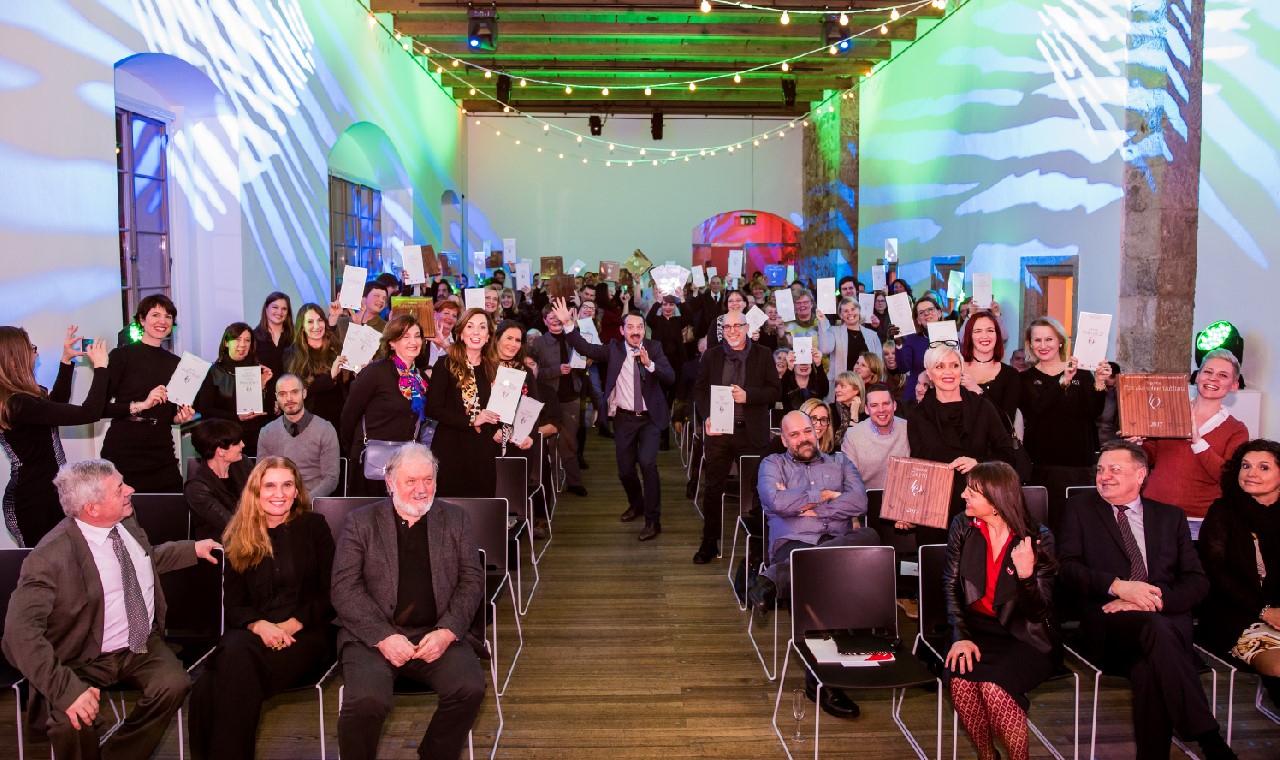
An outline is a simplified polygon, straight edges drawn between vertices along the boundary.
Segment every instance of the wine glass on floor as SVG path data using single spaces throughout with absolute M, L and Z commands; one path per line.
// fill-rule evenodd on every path
M 796 722 L 796 730 L 793 740 L 797 743 L 804 743 L 804 738 L 800 731 L 800 723 L 805 716 L 807 704 L 807 699 L 803 689 L 794 689 L 792 695 L 792 710 L 793 716 Z

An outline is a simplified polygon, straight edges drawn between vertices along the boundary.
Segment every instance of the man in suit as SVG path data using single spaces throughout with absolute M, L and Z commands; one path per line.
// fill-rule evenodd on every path
M 718 316 L 725 311 L 726 307 L 725 293 L 722 286 L 724 281 L 718 276 L 714 276 L 708 280 L 707 289 L 694 298 L 694 305 L 695 317 L 694 328 L 696 336 L 706 335 Z
M 1137 758 L 1168 758 L 1173 728 L 1184 737 L 1198 742 L 1209 760 L 1236 757 L 1222 738 L 1202 688 L 1192 653 L 1192 610 L 1210 589 L 1195 550 L 1183 510 L 1139 496 L 1148 471 L 1146 455 L 1141 446 L 1121 439 L 1103 444 L 1096 469 L 1097 492 L 1072 496 L 1066 503 L 1058 544 L 1061 581 L 1080 597 L 1083 608 L 1080 636 L 1087 655 L 1097 659 L 1107 672 L 1129 676 L 1132 685 Z
M 484 595 L 484 574 L 467 514 L 458 506 L 434 500 L 437 466 L 435 456 L 423 445 L 407 442 L 391 458 L 385 471 L 389 498 L 355 511 L 348 517 L 336 549 L 330 597 L 340 626 L 338 645 L 345 688 L 338 726 L 340 754 L 348 760 L 375 759 L 383 723 L 392 706 L 394 680 L 401 676 L 427 685 L 439 695 L 438 705 L 419 746 L 419 757 L 441 759 L 459 757 L 485 695 L 485 682 L 477 655 L 484 648 L 469 630 Z
M 543 398 L 559 406 L 558 447 L 561 464 L 565 471 L 565 489 L 579 496 L 587 496 L 587 491 L 582 484 L 577 437 L 581 414 L 580 401 L 585 371 L 570 367 L 570 349 L 565 330 L 576 323 L 575 315 L 567 310 L 565 322 L 557 317 L 553 305 L 549 303 L 543 308 L 543 318 L 547 331 L 530 345 L 538 364 L 537 376 L 544 389 Z
M 66 518 L 37 545 L 25 562 L 6 614 L 3 652 L 49 703 L 48 736 L 55 758 L 149 758 L 162 740 L 172 714 L 180 708 L 191 686 L 187 672 L 162 640 L 166 603 L 157 575 L 193 565 L 199 557 L 217 563 L 211 552 L 219 545 L 212 540 L 171 542 L 153 548 L 132 515 L 131 489 L 107 460 L 86 460 L 64 466 L 54 480 Z M 97 723 L 102 689 L 123 681 L 142 692 L 134 709 L 100 749 Z
M 564 324 L 569 343 L 575 351 L 597 362 L 606 362 L 608 369 L 604 390 L 609 415 L 613 418 L 615 447 L 619 476 L 627 496 L 629 506 L 620 519 L 627 523 L 643 515 L 645 523 L 638 537 L 640 541 L 652 540 L 661 532 L 660 480 L 657 467 L 657 456 L 661 435 L 670 424 L 670 412 L 663 387 L 675 384 L 675 374 L 658 341 L 645 338 L 645 319 L 637 312 L 625 314 L 621 332 L 622 340 L 614 339 L 606 346 L 591 344 L 574 330 L 565 300 L 556 298 L 554 316 Z M 641 476 L 635 475 L 638 463 Z
M 721 528 L 721 502 L 731 468 L 740 456 L 761 454 L 770 441 L 769 411 L 781 396 L 781 384 L 770 350 L 748 339 L 746 319 L 742 313 L 728 312 L 723 320 L 724 340 L 704 354 L 693 396 L 700 414 L 706 415 L 711 407 L 711 385 L 730 386 L 733 398 L 734 431 L 730 433 L 711 433 L 709 416 L 705 426 L 703 480 L 705 484 L 703 505 L 704 525 L 702 541 L 692 561 L 697 564 L 707 564 L 717 555 Z

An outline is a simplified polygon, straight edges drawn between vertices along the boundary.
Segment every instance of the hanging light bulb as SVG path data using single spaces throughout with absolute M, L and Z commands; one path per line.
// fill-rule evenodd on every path
M 730 153 L 734 152 L 734 148 L 733 146 L 729 146 L 727 149 L 729 153 Z
M 512 110 L 511 109 L 509 105 L 504 105 L 503 111 L 504 113 L 508 113 Z
M 473 86 L 469 91 L 469 95 L 474 96 L 475 96 L 477 91 Z
M 646 155 L 646 149 L 642 148 L 639 151 L 639 155 L 643 156 Z
M 716 151 L 715 150 L 711 150 L 713 151 L 710 151 L 710 156 L 714 157 L 716 155 Z
M 687 162 L 691 159 L 687 155 L 683 157 L 684 162 Z
M 781 71 L 786 72 L 790 70 L 790 66 L 788 62 L 787 61 L 783 61 L 781 65 Z
M 565 86 L 564 90 L 566 94 L 572 94 L 573 90 L 571 86 Z
M 890 19 L 894 21 L 898 20 L 900 18 L 900 14 L 897 8 L 891 9 Z
M 829 48 L 829 52 L 832 56 L 837 54 L 837 49 L 834 45 Z
M 645 87 L 644 91 L 644 95 L 647 96 L 651 96 L 652 94 L 652 89 L 649 87 Z
M 519 145 L 521 144 L 521 140 L 517 139 L 515 141 L 515 145 Z
M 701 0 L 700 7 L 700 11 L 703 13 L 709 13 L 712 9 L 711 4 L 709 0 Z
M 849 22 L 849 18 L 846 12 L 841 12 L 838 21 L 841 26 L 847 26 Z
M 540 153 L 543 151 L 542 147 L 540 146 L 538 147 L 537 148 L 537 152 Z
M 495 136 L 501 136 L 501 130 L 495 130 Z
M 438 65 L 437 68 L 437 74 L 442 74 L 444 69 L 443 70 L 443 66 Z
M 657 160 L 653 160 L 652 163 L 653 166 L 657 166 L 658 165 L 658 161 Z
M 588 163 L 588 159 L 587 158 L 583 158 L 582 161 L 583 164 L 587 164 Z
M 733 79 L 735 83 L 740 83 L 742 82 L 742 78 L 740 73 L 735 73 Z
M 478 119 L 477 118 L 474 122 L 477 126 L 481 124 L 480 120 Z
M 457 67 L 460 65 L 460 61 L 456 59 L 453 59 L 451 64 L 453 67 Z
M 700 156 L 705 156 L 707 152 L 705 149 L 701 149 L 699 153 Z
M 780 18 L 780 24 L 786 25 L 790 23 L 790 18 L 789 13 L 784 9 Z
M 521 78 L 519 85 L 519 86 L 524 87 L 528 86 L 527 85 L 527 80 L 523 78 Z
M 880 33 L 885 36 L 888 32 L 887 25 L 882 25 L 880 28 Z
M 611 161 L 606 161 L 605 163 L 606 167 L 611 167 L 612 163 Z
M 484 77 L 487 79 L 492 78 L 492 71 L 488 69 L 484 70 Z
M 368 21 L 368 27 L 372 28 L 376 25 L 377 21 L 375 16 L 373 14 L 369 14 L 367 21 Z
M 610 92 L 609 88 L 605 87 L 606 88 L 602 88 L 601 95 L 607 97 L 610 93 Z
M 563 159 L 564 158 L 564 154 L 563 153 L 559 153 L 558 156 L 559 159 Z
M 608 150 L 612 152 L 613 151 L 615 150 L 615 145 L 611 143 L 609 144 L 608 145 Z
M 677 151 L 673 150 L 669 152 L 672 158 L 673 156 L 673 158 L 677 156 Z
M 577 135 L 576 140 L 577 143 L 582 143 L 583 139 L 582 135 Z
M 689 83 L 688 87 L 690 91 L 696 91 L 697 87 L 696 83 L 694 82 L 689 82 Z
M 548 124 L 544 124 L 543 127 L 543 131 L 549 131 L 550 129 L 550 125 Z

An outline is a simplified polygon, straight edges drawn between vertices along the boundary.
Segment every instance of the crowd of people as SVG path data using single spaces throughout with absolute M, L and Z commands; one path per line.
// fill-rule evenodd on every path
M 638 540 L 655 540 L 662 532 L 658 456 L 676 437 L 696 439 L 688 495 L 702 495 L 703 533 L 692 562 L 711 564 L 719 555 L 723 496 L 739 457 L 762 454 L 755 516 L 769 527 L 764 570 L 743 590 L 761 615 L 789 594 L 788 556 L 799 547 L 880 544 L 868 521 L 868 489 L 884 489 L 891 457 L 931 460 L 955 470 L 946 529 L 897 522 L 892 529 L 947 548 L 945 591 L 953 642 L 942 664 L 950 693 L 981 758 L 994 758 L 996 737 L 1014 758 L 1027 757 L 1026 694 L 1060 667 L 1064 617 L 1079 619 L 1082 652 L 1133 682 L 1138 756 L 1167 758 L 1172 731 L 1198 742 L 1209 758 L 1231 757 L 1196 677 L 1192 640 L 1260 672 L 1274 697 L 1280 697 L 1280 569 L 1280 524 L 1270 507 L 1280 500 L 1280 443 L 1257 439 L 1223 405 L 1242 382 L 1238 358 L 1222 349 L 1206 354 L 1195 376 L 1192 439 L 1116 439 L 1115 363 L 1079 366 L 1060 323 L 1044 315 L 1011 332 L 1000 312 L 928 294 L 915 298 L 906 282 L 894 279 L 889 290 L 913 297 L 911 329 L 891 324 L 882 292 L 863 315 L 855 278 L 839 281 L 836 314 L 823 314 L 807 282 L 789 284 L 795 319 L 783 320 L 770 284 L 758 273 L 729 289 L 720 277 L 670 294 L 578 276 L 573 297 L 551 297 L 540 281 L 513 290 L 499 268 L 485 285 L 484 308 L 466 308 L 461 293 L 443 277 L 414 287 L 387 273 L 368 282 L 356 311 L 268 294 L 257 321 L 227 325 L 208 375 L 190 407 L 171 402 L 167 387 L 180 359 L 169 349 L 178 308 L 163 294 L 144 297 L 132 317 L 140 339 L 109 348 L 68 327 L 51 391 L 36 384 L 37 349 L 20 327 L 0 327 L 0 436 L 13 468 L 3 505 L 6 526 L 18 546 L 34 547 L 7 613 L 3 651 L 49 702 L 49 734 L 57 757 L 78 757 L 99 708 L 101 686 L 136 676 L 147 705 L 108 741 L 143 758 L 158 744 L 169 713 L 191 692 L 193 750 L 200 757 L 251 757 L 261 703 L 336 655 L 343 665 L 346 693 L 338 726 L 342 755 L 373 758 L 397 676 L 428 682 L 442 699 L 422 741 L 426 757 L 457 757 L 485 693 L 472 623 L 485 585 L 467 518 L 448 498 L 494 496 L 498 456 L 529 456 L 535 433 L 552 438 L 568 492 L 582 497 L 587 431 L 613 439 L 626 522 L 643 521 Z M 164 601 L 156 575 L 207 558 L 219 543 L 226 553 L 226 636 L 194 688 L 162 643 Z M 184 493 L 194 541 L 152 547 L 129 515 L 133 493 Z M 522 373 L 521 394 L 542 403 L 533 433 L 522 437 L 489 406 L 501 367 Z M 352 516 L 336 543 L 310 500 L 339 492 L 343 475 L 347 494 L 386 498 Z M 66 464 L 57 429 L 110 419 L 99 459 Z M 382 333 L 372 361 L 355 367 L 341 348 L 352 324 Z M 250 367 L 262 378 L 262 412 L 239 412 L 236 371 Z M 190 432 L 196 458 L 182 475 L 171 427 L 196 421 Z M 856 717 L 859 707 L 840 690 L 824 689 L 820 707 L 834 716 Z M 730 388 L 732 429 L 711 425 L 712 388 Z M 392 311 L 394 296 L 431 296 L 431 319 Z M 94 368 L 85 400 L 70 403 L 73 367 L 81 358 Z M 1042 521 L 1024 503 L 1022 485 L 1044 485 L 1050 501 Z M 928 324 L 954 319 L 959 340 L 930 340 Z M 1095 486 L 1096 492 L 1066 498 L 1073 486 Z M 76 599 L 86 583 L 104 593 Z M 1204 525 L 1193 543 L 1188 518 Z M 530 528 L 545 539 L 545 516 Z

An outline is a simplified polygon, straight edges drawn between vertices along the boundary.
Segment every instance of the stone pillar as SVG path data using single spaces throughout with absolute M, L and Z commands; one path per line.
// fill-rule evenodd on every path
M 1197 260 L 1197 239 L 1202 117 L 1201 101 L 1205 0 L 1130 0 L 1130 25 L 1125 79 L 1128 83 L 1125 128 L 1130 136 L 1122 151 L 1125 158 L 1123 173 L 1124 201 L 1119 299 L 1116 330 L 1117 360 L 1126 372 L 1186 372 L 1192 363 L 1193 318 Z
M 802 166 L 803 178 L 803 213 L 805 227 L 801 234 L 800 255 L 796 265 L 797 276 L 809 278 L 830 277 L 838 273 L 837 261 L 828 253 L 838 249 L 853 273 L 858 271 L 857 248 L 858 212 L 857 208 L 859 103 L 858 92 L 854 90 L 844 98 L 835 96 L 811 116 L 809 126 L 803 130 Z

